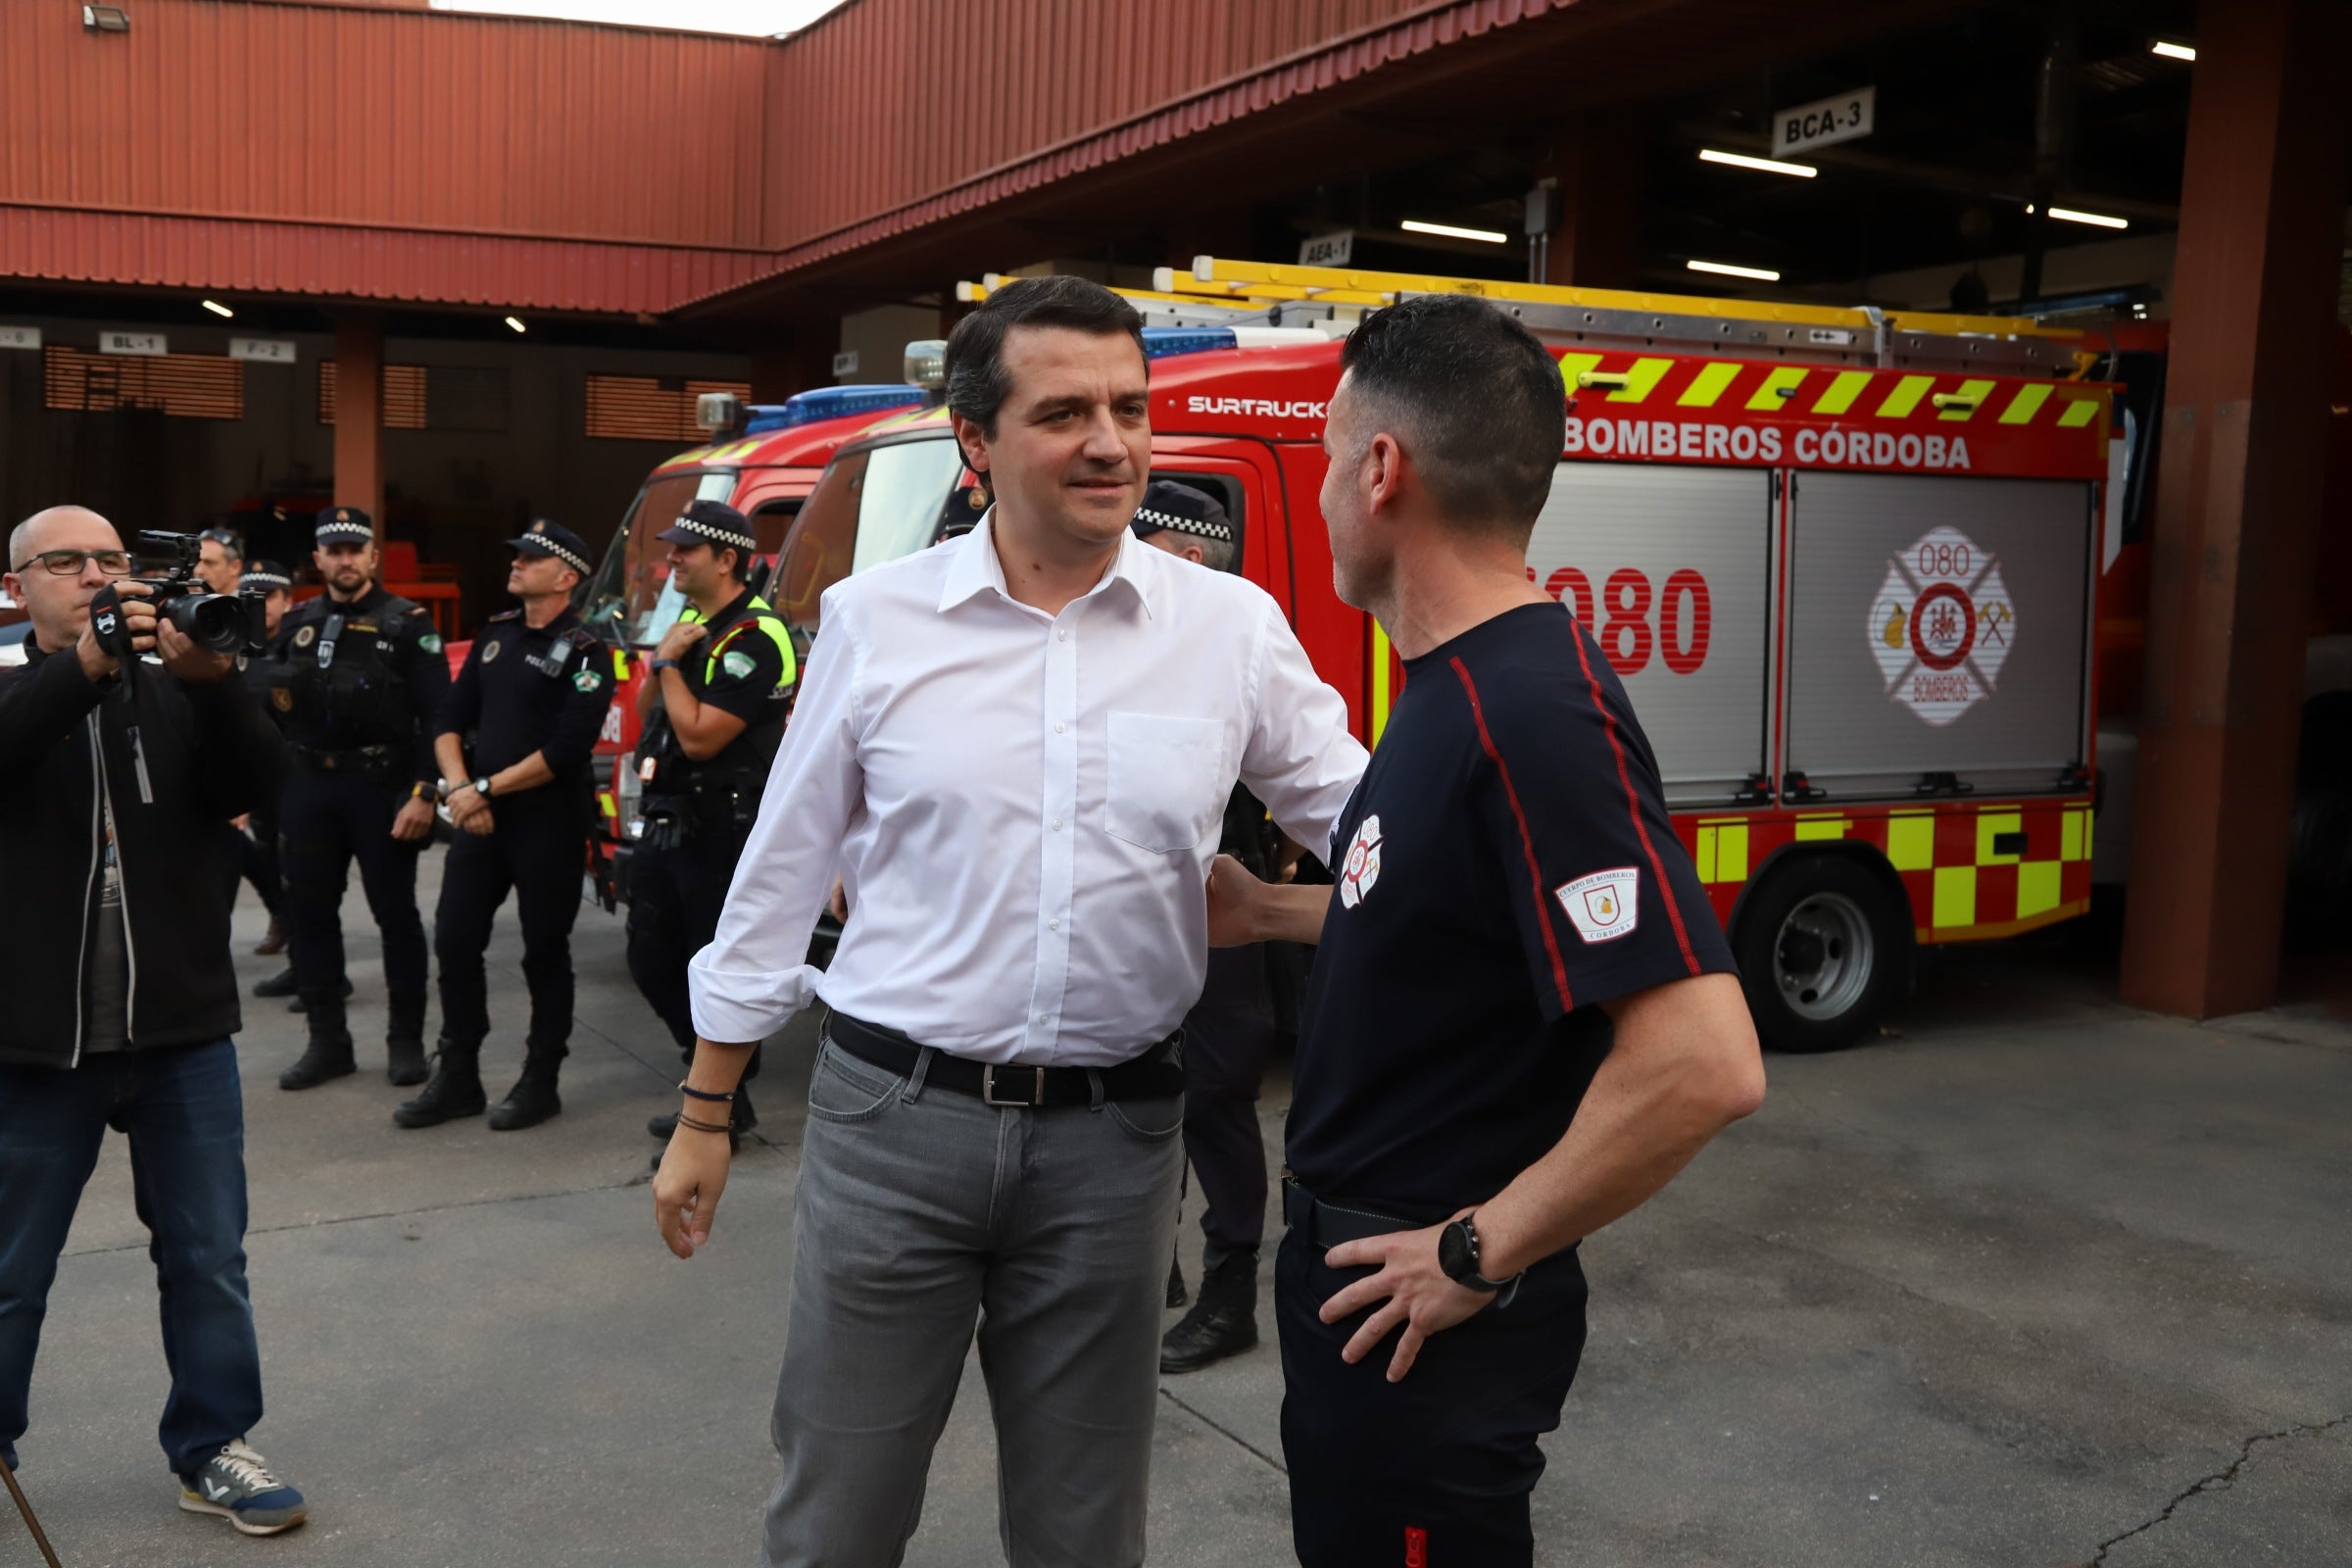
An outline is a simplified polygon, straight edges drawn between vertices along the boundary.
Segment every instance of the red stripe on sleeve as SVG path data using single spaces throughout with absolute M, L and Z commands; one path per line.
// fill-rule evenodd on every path
M 1685 923 L 1659 857 L 1641 814 L 1640 804 L 1631 784 L 1629 767 L 1614 716 L 1592 668 L 1581 626 L 1573 631 L 1581 667 L 1591 688 L 1592 700 L 1603 718 L 1605 731 L 1612 749 L 1634 830 L 1648 859 L 1683 956 L 1692 977 L 1703 972 L 1691 946 Z
M 1575 1010 L 1562 956 L 1548 912 L 1549 902 L 1532 841 L 1532 834 L 1509 773 L 1493 741 L 1483 718 L 1483 709 L 1473 680 L 1461 659 L 1456 655 L 1449 662 L 1465 690 L 1484 752 L 1496 769 L 1511 810 L 1516 821 L 1530 877 L 1534 906 L 1564 1011 Z

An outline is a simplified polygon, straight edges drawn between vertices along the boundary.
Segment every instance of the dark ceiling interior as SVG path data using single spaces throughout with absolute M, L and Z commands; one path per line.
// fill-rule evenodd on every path
M 2176 224 L 2193 65 L 2151 52 L 2156 40 L 2194 43 L 2193 0 L 2115 1 L 2098 5 L 1990 5 L 1897 33 L 1726 77 L 1706 87 L 1619 109 L 1638 161 L 1641 283 L 1690 289 L 1689 259 L 1707 259 L 1780 271 L 1784 289 L 1849 284 L 1872 275 L 2020 254 L 2038 225 L 2049 248 L 2111 237 L 2111 231 L 2028 216 L 2041 174 L 2058 206 L 2125 218 L 2131 234 L 2169 233 Z M 1525 276 L 1520 229 L 1529 162 L 1522 145 L 1489 136 L 1437 157 L 1317 190 L 1281 227 L 1359 224 L 1356 266 Z M 1877 118 L 1872 135 L 1794 157 L 1821 172 L 1810 179 L 1702 163 L 1699 149 L 1767 156 L 1774 110 L 1875 86 Z M 1407 217 L 1511 233 L 1509 245 L 1420 241 L 1393 231 Z M 2053 57 L 2060 85 L 2045 157 L 2037 160 L 2042 75 Z

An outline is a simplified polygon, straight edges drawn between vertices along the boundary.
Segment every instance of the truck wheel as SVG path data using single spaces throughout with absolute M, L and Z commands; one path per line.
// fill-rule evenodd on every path
M 1741 913 L 1734 944 L 1746 996 L 1764 1046 L 1790 1053 L 1824 1052 L 1852 1046 L 1873 1028 L 1900 983 L 1909 938 L 1909 914 L 1871 871 L 1843 855 L 1812 854 L 1783 861 L 1757 890 Z

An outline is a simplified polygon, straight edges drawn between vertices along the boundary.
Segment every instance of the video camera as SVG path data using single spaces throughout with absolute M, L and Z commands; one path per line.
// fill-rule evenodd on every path
M 141 545 L 153 553 L 175 553 L 176 563 L 166 575 L 128 579 L 147 587 L 160 622 L 167 621 L 199 646 L 217 654 L 232 654 L 264 646 L 267 629 L 266 596 L 255 592 L 226 595 L 212 594 L 194 576 L 201 554 L 201 538 L 196 535 L 145 530 L 136 535 Z M 98 644 L 106 652 L 127 662 L 134 658 L 128 624 L 117 608 L 122 600 L 118 585 L 110 585 L 91 600 L 91 614 Z

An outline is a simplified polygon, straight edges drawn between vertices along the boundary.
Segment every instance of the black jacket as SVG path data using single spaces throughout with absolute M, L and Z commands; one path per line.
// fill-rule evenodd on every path
M 98 790 L 104 788 L 115 822 L 130 960 L 129 1032 L 133 1052 L 199 1043 L 234 1034 L 242 1025 L 229 948 L 229 906 L 218 868 L 222 821 L 274 801 L 280 765 L 280 737 L 233 673 L 217 682 L 186 686 L 155 663 L 143 664 L 128 690 L 119 677 L 93 685 L 72 652 L 47 656 L 28 640 L 26 665 L 0 671 L 0 853 L 13 911 L 0 954 L 0 1062 L 67 1067 L 78 1062 L 82 1049 L 84 971 L 98 902 L 103 831 Z

